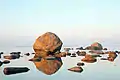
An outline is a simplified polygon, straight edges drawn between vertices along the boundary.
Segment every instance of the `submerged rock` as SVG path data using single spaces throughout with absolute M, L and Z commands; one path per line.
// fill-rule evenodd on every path
M 75 72 L 77 72 L 81 73 L 83 71 L 82 67 L 74 67 L 67 70 Z
M 29 72 L 27 71 L 31 70 L 26 67 L 6 67 L 6 69 L 5 67 L 3 71 L 5 75 L 17 74 L 18 73 Z
M 53 60 L 48 60 L 50 59 L 47 60 L 43 58 L 40 59 L 42 60 L 38 62 L 34 62 L 35 65 L 38 70 L 43 72 L 44 73 L 48 75 L 51 75 L 55 73 L 59 70 L 62 65 L 62 61 L 61 58 L 56 58 Z
M 86 62 L 89 62 L 87 63 L 92 63 L 97 61 L 97 59 L 96 59 L 90 55 L 88 54 L 84 56 L 86 57 L 80 60 Z
M 45 56 L 57 54 L 56 52 L 60 52 L 60 50 L 62 46 L 63 43 L 62 42 L 57 35 L 51 32 L 48 32 L 38 37 L 35 42 L 33 46 L 34 52 L 35 50 L 35 55 L 42 57 L 47 57 Z

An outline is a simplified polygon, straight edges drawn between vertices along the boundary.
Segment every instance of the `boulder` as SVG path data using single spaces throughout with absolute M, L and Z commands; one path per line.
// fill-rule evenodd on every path
M 67 70 L 74 72 L 78 72 L 81 73 L 83 71 L 82 67 L 73 67 Z
M 55 34 L 51 32 L 48 32 L 38 37 L 35 42 L 33 46 L 34 52 L 35 50 L 35 55 L 42 57 L 45 57 L 49 55 L 53 55 L 59 53 L 63 43 L 62 42 L 59 37 Z
M 89 62 L 87 63 L 92 63 L 97 61 L 98 60 L 93 57 L 91 57 L 93 56 L 88 54 L 84 56 L 86 57 L 80 60 L 86 62 Z
M 92 44 L 90 44 L 92 45 L 85 48 L 85 49 L 90 50 L 102 50 L 103 48 L 101 44 L 97 42 L 96 42 Z

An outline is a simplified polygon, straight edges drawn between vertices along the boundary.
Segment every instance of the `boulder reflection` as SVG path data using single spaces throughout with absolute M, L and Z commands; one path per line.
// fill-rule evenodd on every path
M 46 74 L 49 75 L 51 75 L 55 73 L 59 70 L 62 65 L 62 61 L 61 58 L 54 57 L 54 60 L 52 57 L 51 60 L 49 56 L 49 59 L 45 58 L 41 58 L 41 61 L 34 61 L 34 63 L 36 67 L 39 71 L 41 71 Z M 34 58 L 36 58 L 35 56 Z

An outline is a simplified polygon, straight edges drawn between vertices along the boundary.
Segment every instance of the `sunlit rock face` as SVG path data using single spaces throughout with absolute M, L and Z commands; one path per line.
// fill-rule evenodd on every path
M 50 54 L 51 55 L 55 55 L 53 54 L 59 53 L 63 43 L 62 42 L 59 37 L 55 34 L 51 32 L 48 32 L 38 37 L 35 42 L 33 46 L 34 52 L 35 50 L 35 55 L 42 57 L 46 57 L 47 56 Z
M 42 58 L 41 61 L 37 62 L 39 61 L 33 63 L 35 64 L 35 65 L 38 70 L 48 75 L 51 75 L 58 71 L 62 65 L 62 61 L 61 58 L 55 58 L 54 60 L 50 59 L 52 60 L 49 60 Z

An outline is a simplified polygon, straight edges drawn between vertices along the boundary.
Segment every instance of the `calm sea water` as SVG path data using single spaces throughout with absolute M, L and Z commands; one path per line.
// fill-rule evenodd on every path
M 26 56 L 19 58 L 21 59 L 11 60 L 11 63 L 9 64 L 2 65 L 0 68 L 0 80 L 62 80 L 60 79 L 65 80 L 120 80 L 120 58 L 119 54 L 118 56 L 115 60 L 114 62 L 104 61 L 100 60 L 100 58 L 97 58 L 98 61 L 94 63 L 85 63 L 85 66 L 81 67 L 83 68 L 83 72 L 81 73 L 77 73 L 69 71 L 67 69 L 72 67 L 77 66 L 77 63 L 80 62 L 82 57 L 68 57 L 70 56 L 64 57 L 62 58 L 63 64 L 62 66 L 55 74 L 51 75 L 47 75 L 43 73 L 36 69 L 35 64 L 27 60 L 31 58 L 35 55 L 33 55 L 28 56 L 30 57 Z M 14 67 L 16 66 L 27 67 L 31 70 L 25 73 L 16 74 L 12 75 L 4 75 L 3 71 L 4 67 L 8 67 L 10 66 Z M 21 51 L 23 53 L 29 52 L 33 52 L 32 48 L 30 47 L 23 47 L 7 48 L 2 48 L 4 47 L 0 48 L 0 50 L 4 51 L 6 53 L 3 55 L 6 55 L 12 51 Z M 3 60 L 3 59 L 4 58 L 0 59 Z M 70 51 L 73 52 L 75 51 Z M 105 56 L 104 54 L 103 56 Z

